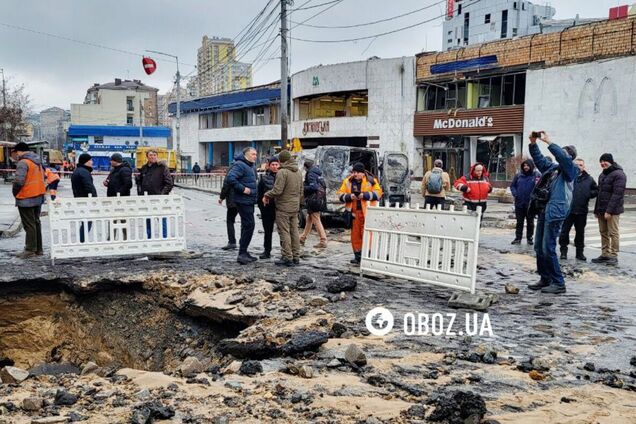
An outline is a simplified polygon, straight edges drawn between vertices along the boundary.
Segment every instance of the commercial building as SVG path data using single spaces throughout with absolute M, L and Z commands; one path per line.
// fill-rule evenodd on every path
M 468 171 L 469 164 L 478 161 L 485 163 L 494 181 L 503 185 L 513 177 L 523 157 L 528 155 L 526 136 L 531 130 L 546 130 L 558 144 L 576 144 L 581 157 L 587 161 L 590 173 L 595 176 L 600 173 L 598 158 L 602 152 L 612 152 L 618 160 L 636 155 L 636 146 L 630 141 L 636 139 L 635 109 L 632 93 L 635 88 L 636 17 L 608 20 L 575 27 L 556 33 L 542 34 L 483 44 L 440 53 L 423 53 L 417 56 L 418 101 L 414 122 L 414 134 L 423 143 L 424 167 L 430 168 L 433 159 L 441 157 L 454 178 Z M 628 187 L 636 187 L 636 169 L 627 165 Z
M 197 95 L 202 96 L 243 89 L 251 87 L 252 83 L 252 68 L 251 64 L 238 62 L 236 58 L 236 52 L 234 41 L 227 38 L 223 38 L 203 36 L 201 46 L 198 50 L 197 84 L 198 86 Z
M 382 59 L 376 57 L 363 61 L 316 66 L 294 74 L 291 81 L 292 119 L 290 130 L 291 137 L 300 138 L 303 148 L 310 148 L 322 145 L 344 145 L 375 148 L 381 152 L 398 151 L 407 153 L 414 166 L 414 173 L 421 176 L 422 168 L 416 160 L 418 155 L 413 134 L 413 114 L 415 110 L 415 86 L 414 82 L 415 62 L 413 57 Z
M 122 80 L 118 78 L 113 82 L 102 84 L 95 83 L 88 90 L 83 104 L 71 104 L 71 125 L 112 125 L 116 126 L 139 125 L 153 126 L 158 125 L 157 88 L 150 87 L 137 80 Z
M 117 151 L 134 164 L 135 153 L 138 146 L 146 147 L 150 146 L 167 148 L 168 139 L 170 135 L 170 128 L 157 126 L 140 128 L 135 126 L 111 126 L 89 125 L 71 125 L 68 129 L 68 135 L 65 152 L 77 157 L 82 153 L 87 152 L 93 157 L 93 168 L 97 170 L 110 170 L 110 156 Z
M 273 146 L 280 144 L 280 83 L 267 85 L 190 100 L 181 103 L 181 152 L 185 168 L 197 162 L 202 166 L 208 163 L 214 166 L 228 166 L 233 160 L 234 154 L 251 145 L 256 148 L 261 159 L 272 153 Z M 170 114 L 174 117 L 176 110 L 176 103 L 169 104 Z
M 447 2 L 447 17 L 443 24 L 443 49 L 448 50 L 470 45 L 534 34 L 542 32 L 542 21 L 551 19 L 556 13 L 555 9 L 547 5 L 536 5 L 528 1 L 522 0 L 451 0 Z

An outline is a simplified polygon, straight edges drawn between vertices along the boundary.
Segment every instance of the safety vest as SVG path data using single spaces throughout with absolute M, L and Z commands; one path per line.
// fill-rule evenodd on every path
M 361 193 L 370 193 L 369 199 L 371 206 L 376 206 L 383 195 L 382 189 L 378 183 L 377 178 L 367 175 L 365 175 L 361 182 Z M 353 177 L 348 177 L 343 180 L 340 188 L 337 193 L 337 194 L 341 196 L 352 193 L 352 183 L 351 181 Z M 353 204 L 351 201 L 345 201 L 345 210 L 351 211 Z M 366 200 L 361 201 L 363 213 L 366 214 L 367 202 Z
M 56 181 L 60 180 L 60 178 L 55 171 L 54 171 L 50 168 L 45 168 L 45 172 L 46 178 L 48 184 L 51 184 Z
M 24 199 L 36 197 L 46 194 L 46 187 L 44 182 L 45 176 L 43 168 L 39 165 L 28 159 L 23 159 L 28 166 L 28 170 L 26 175 L 24 184 L 16 196 L 16 199 Z

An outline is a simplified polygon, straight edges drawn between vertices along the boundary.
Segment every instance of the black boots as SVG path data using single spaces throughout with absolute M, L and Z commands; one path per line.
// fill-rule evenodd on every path
M 588 259 L 584 256 L 583 250 L 585 250 L 581 248 L 577 248 L 576 251 L 576 259 L 584 262 Z
M 560 259 L 562 260 L 566 260 L 567 258 L 568 248 L 566 247 L 561 247 L 560 250 L 561 254 L 560 255 Z
M 528 285 L 528 288 L 531 290 L 540 290 L 549 286 L 550 286 L 550 283 L 546 281 L 542 278 L 538 283 L 530 285 Z
M 354 252 L 354 259 L 353 259 L 349 262 L 352 264 L 360 264 L 361 260 L 361 252 Z
M 516 239 L 518 238 L 514 239 L 511 243 L 512 245 L 516 245 L 521 244 L 521 239 Z

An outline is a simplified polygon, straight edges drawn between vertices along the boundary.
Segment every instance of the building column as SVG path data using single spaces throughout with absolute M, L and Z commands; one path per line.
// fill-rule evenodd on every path
M 232 142 L 228 142 L 228 165 L 231 165 L 234 157 L 234 143 Z
M 207 161 L 210 166 L 213 166 L 214 162 L 214 143 L 208 143 L 208 161 Z

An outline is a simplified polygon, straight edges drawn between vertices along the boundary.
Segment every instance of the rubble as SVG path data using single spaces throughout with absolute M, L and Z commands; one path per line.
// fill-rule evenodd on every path
M 16 384 L 20 383 L 28 378 L 29 372 L 20 368 L 12 366 L 4 366 L 0 371 L 0 381 L 6 384 Z
M 449 424 L 479 424 L 483 418 L 487 411 L 485 402 L 481 396 L 472 392 L 456 391 L 451 393 L 437 393 L 432 396 L 429 402 L 434 408 L 428 419 L 434 422 L 446 422 Z

